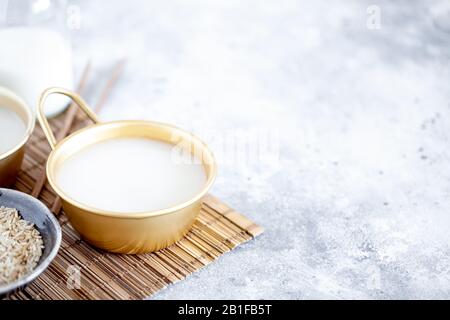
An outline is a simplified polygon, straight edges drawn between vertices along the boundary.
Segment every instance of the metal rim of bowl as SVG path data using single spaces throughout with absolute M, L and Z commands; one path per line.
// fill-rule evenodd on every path
M 217 166 L 215 158 L 212 152 L 206 144 L 200 139 L 194 135 L 182 129 L 172 125 L 160 122 L 140 120 L 116 120 L 118 121 L 104 122 L 100 123 L 83 128 L 75 132 L 58 142 L 54 149 L 48 157 L 46 168 L 48 182 L 59 196 L 64 200 L 74 206 L 98 215 L 116 218 L 137 219 L 166 215 L 176 212 L 193 204 L 206 195 L 213 185 L 217 175 Z M 203 149 L 207 151 L 211 159 L 211 171 L 203 188 L 188 200 L 170 207 L 151 211 L 124 212 L 104 210 L 87 205 L 75 200 L 66 193 L 60 188 L 55 180 L 56 173 L 51 170 L 55 155 L 60 147 L 67 141 L 90 130 L 100 127 L 117 125 L 121 124 L 125 125 L 144 124 L 156 126 L 161 126 L 178 131 L 190 136 L 192 140 L 195 140 Z
M 0 96 L 5 96 L 8 98 L 16 101 L 18 105 L 20 105 L 27 115 L 28 119 L 28 123 L 26 123 L 26 130 L 24 136 L 21 141 L 11 149 L 5 152 L 0 154 L 0 160 L 5 159 L 14 153 L 25 145 L 30 137 L 35 127 L 36 122 L 35 117 L 27 103 L 18 95 L 12 91 L 4 87 L 0 87 Z
M 40 274 L 44 272 L 56 256 L 59 250 L 62 239 L 62 235 L 61 228 L 59 223 L 55 217 L 43 203 L 37 199 L 29 195 L 19 191 L 8 189 L 0 188 L 0 192 L 3 190 L 19 195 L 24 196 L 30 200 L 36 203 L 45 209 L 45 211 L 51 222 L 55 227 L 56 233 L 56 237 L 55 244 L 51 250 L 49 254 L 44 260 L 39 262 L 38 266 L 31 272 L 25 276 L 15 281 L 4 286 L 0 286 L 0 296 L 10 293 L 25 286 L 35 280 Z

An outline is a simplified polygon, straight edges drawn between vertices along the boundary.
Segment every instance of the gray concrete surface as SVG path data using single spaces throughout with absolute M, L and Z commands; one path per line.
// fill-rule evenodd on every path
M 155 295 L 155 299 L 222 299 L 399 298 L 450 298 L 450 150 L 449 146 L 450 130 L 450 5 L 448 1 L 270 1 L 244 0 L 209 1 L 71 1 L 81 9 L 81 29 L 72 32 L 78 74 L 89 56 L 95 65 L 95 77 L 85 95 L 94 104 L 100 89 L 115 62 L 127 57 L 126 69 L 101 114 L 102 119 L 143 118 L 173 123 L 196 133 L 211 145 L 220 163 L 220 172 L 213 193 L 267 229 L 264 235 L 224 256 L 216 262 L 185 280 Z

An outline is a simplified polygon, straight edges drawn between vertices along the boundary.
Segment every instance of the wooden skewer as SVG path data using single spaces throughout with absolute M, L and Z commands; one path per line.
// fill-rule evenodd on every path
M 67 112 L 66 118 L 62 128 L 58 133 L 56 138 L 59 140 L 65 138 L 65 137 L 69 132 L 76 115 L 78 110 L 77 104 L 74 102 L 72 102 Z M 78 93 L 81 94 L 85 87 L 87 79 L 87 77 L 91 67 L 91 62 L 89 61 L 86 66 L 77 90 Z
M 116 83 L 123 71 L 125 64 L 126 60 L 124 58 L 118 62 L 114 68 L 111 76 L 106 84 L 98 101 L 94 109 L 97 114 L 104 105 L 108 98 L 110 94 L 112 89 Z M 55 200 L 51 209 L 54 214 L 59 215 L 62 205 L 61 199 L 58 195 Z M 65 137 L 65 133 L 63 137 Z
M 77 108 L 75 103 L 71 103 L 62 129 L 58 134 L 57 139 L 60 139 L 66 136 L 75 118 L 76 112 L 77 112 Z M 46 171 L 47 170 L 43 169 L 34 186 L 31 195 L 36 198 L 38 197 L 42 190 L 47 180 L 46 175 Z M 91 66 L 90 60 L 86 66 L 84 70 L 77 89 L 77 92 L 81 94 L 85 87 L 90 70 Z
M 94 109 L 96 113 L 99 113 L 110 95 L 111 91 L 118 80 L 124 69 L 125 65 L 126 59 L 121 59 L 115 66 L 111 75 L 111 76 L 106 84 L 98 101 Z

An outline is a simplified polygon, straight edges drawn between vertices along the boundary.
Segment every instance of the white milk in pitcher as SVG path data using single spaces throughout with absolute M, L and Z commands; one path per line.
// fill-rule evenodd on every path
M 25 136 L 26 130 L 26 125 L 19 115 L 10 109 L 6 107 L 0 105 L 0 156 L 5 153 L 11 150 L 20 143 Z
M 172 154 L 173 145 L 165 142 L 141 138 L 120 138 L 107 140 L 87 147 L 72 156 L 64 162 L 57 173 L 56 182 L 63 192 L 76 201 L 94 208 L 116 212 L 140 212 L 151 211 L 168 208 L 182 203 L 189 200 L 201 191 L 208 180 L 203 165 L 195 163 L 180 163 L 174 160 Z
M 24 99 L 33 110 L 36 106 L 40 95 L 46 88 L 55 86 L 69 89 L 73 89 L 73 75 L 71 50 L 68 42 L 58 32 L 38 27 L 9 27 L 0 29 L 0 86 L 6 87 L 15 92 Z M 51 96 L 45 106 L 45 111 L 47 115 L 54 115 L 62 111 L 67 105 L 69 101 L 65 96 Z

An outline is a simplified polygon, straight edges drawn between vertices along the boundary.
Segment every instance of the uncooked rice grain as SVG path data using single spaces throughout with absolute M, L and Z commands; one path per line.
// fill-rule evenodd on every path
M 44 247 L 42 238 L 40 234 L 33 224 L 21 218 L 17 210 L 12 208 L 0 207 L 0 285 L 5 285 L 14 281 L 30 273 L 36 266 L 42 254 L 42 250 Z

